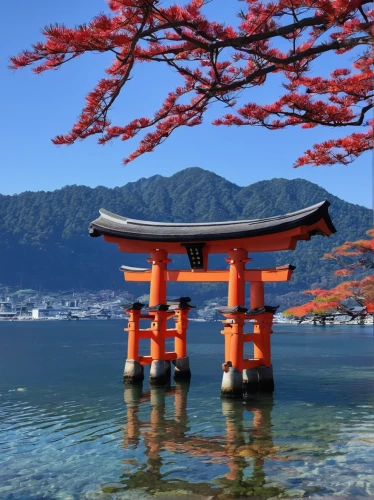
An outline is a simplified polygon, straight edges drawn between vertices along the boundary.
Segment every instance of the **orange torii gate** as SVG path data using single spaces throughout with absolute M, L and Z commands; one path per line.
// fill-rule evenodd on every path
M 298 240 L 308 240 L 315 235 L 329 236 L 336 231 L 328 213 L 329 202 L 325 201 L 289 214 L 264 219 L 210 223 L 162 223 L 129 219 L 100 209 L 100 217 L 90 224 L 90 236 L 103 236 L 106 242 L 116 243 L 121 252 L 150 254 L 151 269 L 122 266 L 126 282 L 150 282 L 150 293 L 149 306 L 143 309 L 144 304 L 135 303 L 128 306 L 128 352 L 124 374 L 124 383 L 138 383 L 144 380 L 144 365 L 150 364 L 150 384 L 155 385 L 166 384 L 170 374 L 170 361 L 175 365 L 174 379 L 189 379 L 191 375 L 187 353 L 187 338 L 188 314 L 191 307 L 189 297 L 183 297 L 167 303 L 166 292 L 167 282 L 228 282 L 228 306 L 218 309 L 224 315 L 225 359 L 223 365 L 224 374 L 221 391 L 223 395 L 238 395 L 253 389 L 273 390 L 270 337 L 275 308 L 264 305 L 264 283 L 290 281 L 294 267 L 290 265 L 268 269 L 247 269 L 248 252 L 263 252 L 295 249 Z M 168 270 L 169 254 L 186 254 L 189 258 L 190 270 Z M 226 253 L 229 270 L 208 270 L 209 254 Z M 139 356 L 139 339 L 150 338 L 150 356 Z M 254 342 L 254 355 L 252 359 L 244 359 L 244 342 Z M 250 310 L 245 305 L 245 282 L 250 282 Z M 166 352 L 165 342 L 167 338 L 175 338 L 174 351 Z M 253 333 L 244 333 L 244 325 L 247 320 L 254 320 Z M 150 320 L 150 329 L 140 329 L 140 320 Z M 171 318 L 175 319 L 175 328 L 168 329 L 166 321 Z

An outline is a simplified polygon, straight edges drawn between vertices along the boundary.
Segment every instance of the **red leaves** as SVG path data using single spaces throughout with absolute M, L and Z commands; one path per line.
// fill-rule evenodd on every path
M 335 272 L 335 276 L 347 276 L 358 270 L 367 269 L 374 269 L 374 230 L 369 230 L 366 234 L 370 239 L 362 239 L 352 242 L 346 242 L 338 247 L 333 248 L 331 252 L 324 255 L 323 259 L 333 259 L 343 268 Z
M 287 316 L 302 317 L 306 316 L 314 312 L 315 306 L 312 301 L 307 303 L 301 306 L 298 306 L 292 307 L 285 311 L 284 312 L 283 314 Z
M 340 269 L 342 270 L 338 270 L 333 273 L 337 276 L 342 276 L 340 277 L 351 275 L 353 272 L 353 270 L 349 269 Z
M 304 293 L 312 294 L 316 297 L 313 300 L 301 306 L 291 308 L 286 311 L 287 315 L 302 317 L 311 314 L 330 314 L 336 311 L 341 302 L 349 298 L 354 298 L 360 294 L 360 282 L 356 281 L 342 283 L 330 290 L 311 290 Z
M 297 160 L 294 166 L 298 167 L 309 164 L 317 166 L 324 165 L 332 165 L 338 163 L 345 165 L 347 165 L 353 161 L 366 151 L 372 150 L 374 145 L 373 136 L 373 119 L 369 121 L 370 129 L 365 133 L 354 133 L 342 139 L 332 140 L 326 141 L 320 144 L 315 144 L 311 150 L 307 150 L 304 155 Z
M 328 127 L 365 126 L 366 117 L 374 106 L 372 89 L 373 71 L 373 52 L 365 47 L 371 46 L 374 10 L 367 10 L 368 0 L 248 0 L 242 10 L 238 27 L 209 20 L 203 14 L 204 0 L 191 0 L 184 7 L 177 2 L 164 8 L 159 0 L 107 0 L 109 13 L 97 15 L 90 23 L 72 28 L 57 24 L 47 26 L 43 31 L 44 40 L 11 59 L 11 68 L 16 69 L 30 65 L 38 73 L 57 68 L 69 61 L 86 53 L 112 52 L 115 61 L 106 71 L 108 78 L 102 79 L 86 97 L 86 104 L 71 131 L 54 139 L 54 144 L 69 144 L 95 134 L 100 134 L 99 143 L 103 144 L 115 138 L 129 140 L 144 130 L 150 131 L 125 163 L 146 152 L 152 151 L 178 127 L 200 125 L 209 103 L 222 102 L 230 107 L 230 113 L 214 121 L 214 125 L 257 125 L 273 130 L 291 126 L 307 128 L 322 126 Z M 138 118 L 124 125 L 112 125 L 107 114 L 133 75 L 134 66 L 140 62 L 154 62 L 166 64 L 180 75 L 183 83 L 167 95 L 161 108 L 150 118 Z M 295 166 L 309 164 L 318 165 L 350 162 L 373 146 L 371 123 L 364 129 L 338 140 L 329 140 L 316 145 L 297 160 Z M 267 76 L 273 73 L 282 75 L 284 92 L 275 102 L 263 105 L 251 102 L 238 106 L 236 102 L 238 92 L 267 83 Z M 312 63 L 318 58 L 327 56 L 332 67 L 331 57 L 355 48 L 353 66 L 333 70 L 328 78 L 312 74 Z
M 343 281 L 335 287 L 329 290 L 320 289 L 308 290 L 303 293 L 315 296 L 313 300 L 301 306 L 289 309 L 286 313 L 289 315 L 300 317 L 310 314 L 327 314 L 336 311 L 341 302 L 349 298 L 355 299 L 358 303 L 367 307 L 367 312 L 374 313 L 374 275 L 370 275 L 362 279 L 362 269 L 374 269 L 374 228 L 366 233 L 371 239 L 363 239 L 352 242 L 347 242 L 340 246 L 333 248 L 331 252 L 324 255 L 322 259 L 331 259 L 336 261 L 342 268 L 334 272 L 335 276 L 345 277 L 351 275 L 360 271 L 360 279 L 353 281 Z

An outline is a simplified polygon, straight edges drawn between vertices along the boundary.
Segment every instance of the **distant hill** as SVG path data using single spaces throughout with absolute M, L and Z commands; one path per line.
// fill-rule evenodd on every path
M 361 237 L 372 225 L 372 211 L 364 207 L 346 202 L 332 195 L 317 185 L 301 179 L 289 180 L 280 178 L 255 183 L 246 187 L 240 187 L 211 172 L 198 168 L 187 168 L 170 177 L 155 176 L 112 189 L 104 187 L 91 188 L 73 185 L 51 192 L 27 192 L 11 196 L 0 195 L 0 283 L 38 289 L 43 288 L 51 290 L 80 289 L 126 288 L 139 295 L 147 291 L 144 285 L 126 285 L 118 270 L 120 264 L 144 265 L 144 255 L 131 256 L 118 252 L 116 245 L 106 244 L 101 238 L 93 239 L 88 236 L 88 224 L 98 216 L 98 210 L 102 207 L 119 214 L 134 218 L 162 221 L 185 222 L 202 222 L 259 218 L 292 212 L 326 199 L 331 202 L 330 213 L 338 232 L 330 238 L 314 237 L 310 242 L 300 242 L 296 251 L 271 254 L 252 254 L 253 266 L 291 263 L 297 266 L 292 282 L 266 288 L 272 298 L 281 300 L 286 293 L 295 302 L 295 292 L 311 287 L 331 286 L 337 280 L 332 276 L 333 264 L 329 261 L 321 261 L 320 257 L 332 247 Z M 190 291 L 195 298 L 211 298 L 226 292 L 224 287 L 208 284 L 204 286 L 193 285 Z M 211 259 L 211 265 L 222 267 L 226 265 L 221 255 Z M 171 294 L 186 290 L 186 286 L 174 285 Z M 174 266 L 183 265 L 183 257 L 175 259 Z

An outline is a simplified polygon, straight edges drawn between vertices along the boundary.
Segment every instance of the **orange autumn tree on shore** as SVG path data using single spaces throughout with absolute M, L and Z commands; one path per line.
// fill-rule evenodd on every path
M 348 164 L 373 147 L 372 110 L 374 106 L 373 79 L 373 33 L 374 11 L 371 0 L 252 0 L 224 2 L 228 17 L 235 13 L 238 20 L 233 26 L 213 19 L 215 11 L 208 8 L 209 0 L 194 0 L 164 4 L 159 0 L 107 0 L 109 11 L 98 15 L 89 22 L 72 28 L 59 24 L 51 24 L 42 31 L 44 39 L 11 59 L 11 69 L 31 66 L 36 74 L 56 69 L 86 54 L 112 54 L 113 61 L 95 87 L 86 97 L 86 103 L 71 131 L 52 140 L 56 145 L 68 144 L 96 135 L 100 145 L 117 138 L 126 141 L 142 135 L 137 149 L 125 159 L 125 163 L 155 149 L 179 128 L 201 125 L 209 107 L 219 104 L 224 105 L 213 124 L 232 126 L 259 126 L 274 130 L 297 126 L 308 128 L 322 126 L 347 130 L 341 138 L 330 139 L 315 145 L 296 160 L 295 166 L 314 165 Z M 180 76 L 181 83 L 175 88 L 170 88 L 161 106 L 152 116 L 142 116 L 117 124 L 112 124 L 109 115 L 120 95 L 124 96 L 129 81 L 138 78 L 137 65 L 149 63 L 155 68 L 162 64 Z M 279 94 L 275 101 L 264 104 L 247 100 L 253 88 L 275 85 L 272 75 L 276 75 L 276 87 Z M 150 93 L 159 74 L 155 71 L 153 80 L 145 82 Z M 330 75 L 324 74 L 323 63 L 330 68 Z M 263 95 L 269 95 L 265 88 Z
M 340 246 L 332 249 L 331 252 L 327 253 L 323 256 L 323 259 L 333 259 L 342 268 L 334 272 L 336 276 L 345 276 L 352 275 L 356 270 L 370 269 L 374 269 L 374 229 L 366 231 L 366 235 L 371 239 L 361 239 L 354 242 L 347 242 Z
M 347 242 L 340 246 L 334 248 L 328 253 L 323 256 L 323 259 L 333 259 L 341 268 L 335 271 L 334 275 L 344 277 L 354 275 L 361 275 L 358 279 L 350 281 L 344 281 L 333 288 L 329 290 L 320 289 L 308 290 L 303 292 L 314 297 L 312 300 L 300 306 L 290 308 L 283 313 L 289 316 L 304 317 L 308 315 L 327 315 L 336 312 L 342 305 L 343 301 L 351 298 L 355 300 L 357 304 L 365 307 L 368 313 L 374 314 L 374 274 L 362 277 L 368 269 L 374 269 L 374 230 L 369 230 L 366 234 L 370 239 L 361 239 L 354 242 Z

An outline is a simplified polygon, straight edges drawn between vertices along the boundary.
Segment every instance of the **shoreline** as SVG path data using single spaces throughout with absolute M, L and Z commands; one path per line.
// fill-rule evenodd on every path
M 127 320 L 127 317 L 102 318 L 76 318 L 72 319 L 51 317 L 53 318 L 22 318 L 10 319 L 0 318 L 0 323 L 14 323 L 47 322 L 84 322 L 91 321 L 96 322 L 115 321 L 119 321 Z M 281 325 L 286 325 L 303 326 L 307 325 L 319 327 L 332 326 L 339 326 L 344 325 L 349 326 L 353 325 L 358 326 L 374 326 L 374 321 L 361 323 L 357 322 L 340 322 L 342 323 L 327 322 L 323 324 L 320 323 L 306 322 L 299 323 L 294 321 L 286 321 L 274 322 L 272 326 Z M 193 323 L 221 323 L 221 320 L 217 320 L 191 319 L 189 321 Z

